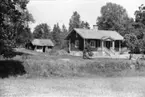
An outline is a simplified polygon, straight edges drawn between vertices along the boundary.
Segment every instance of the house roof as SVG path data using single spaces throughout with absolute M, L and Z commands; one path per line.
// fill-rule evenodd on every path
M 32 42 L 33 45 L 42 46 L 54 46 L 53 42 L 49 39 L 34 39 Z
M 83 38 L 86 39 L 101 39 L 105 40 L 106 39 L 119 40 L 123 40 L 123 38 L 118 32 L 114 31 L 104 30 L 90 29 L 75 28 L 74 29 L 76 32 L 77 33 Z

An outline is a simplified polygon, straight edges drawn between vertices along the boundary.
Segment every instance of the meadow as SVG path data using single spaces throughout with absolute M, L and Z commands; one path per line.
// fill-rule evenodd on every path
M 88 76 L 96 76 L 107 77 L 126 76 L 144 76 L 145 74 L 145 61 L 143 60 L 134 60 L 122 59 L 100 58 L 84 59 L 81 57 L 72 56 L 67 54 L 61 54 L 63 55 L 58 54 L 54 54 L 40 53 L 29 50 L 28 50 L 23 49 L 16 52 L 20 52 L 24 54 L 14 56 L 13 58 L 5 59 L 1 59 L 0 62 L 0 77 L 3 78 L 11 76 L 16 76 L 14 77 L 20 76 L 28 78 L 39 77 L 49 77 L 53 76 L 60 77 L 68 77 L 83 76 L 81 77 Z
M 18 54 L 12 58 L 8 58 L 6 59 L 1 57 L 0 64 L 0 97 L 117 97 L 115 96 L 122 97 L 145 97 L 145 88 L 144 90 L 145 84 L 144 85 L 145 77 L 145 60 L 138 60 L 118 59 L 98 58 L 88 59 L 84 59 L 80 57 L 71 56 L 67 54 L 60 55 L 58 54 L 54 54 L 38 53 L 33 51 L 21 49 L 23 50 L 19 50 L 24 54 Z
M 71 78 L 42 78 L 26 79 L 12 78 L 1 80 L 0 81 L 0 97 L 144 97 L 145 95 L 145 78 L 143 77 L 109 77 L 105 78 L 93 77 L 75 77 Z

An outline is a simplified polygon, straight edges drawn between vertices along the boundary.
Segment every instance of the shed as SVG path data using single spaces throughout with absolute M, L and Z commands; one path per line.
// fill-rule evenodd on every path
M 38 52 L 48 52 L 54 47 L 54 43 L 50 40 L 52 39 L 34 39 L 32 42 L 33 47 L 34 45 L 34 50 Z

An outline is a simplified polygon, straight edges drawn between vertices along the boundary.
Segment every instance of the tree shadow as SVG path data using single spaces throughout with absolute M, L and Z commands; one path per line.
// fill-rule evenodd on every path
M 25 74 L 26 72 L 22 63 L 23 62 L 12 60 L 0 60 L 0 78 L 6 78 L 10 76 L 14 76 L 21 75 Z

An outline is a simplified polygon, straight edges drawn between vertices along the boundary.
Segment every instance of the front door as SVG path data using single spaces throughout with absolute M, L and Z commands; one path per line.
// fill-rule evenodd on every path
M 111 45 L 111 41 L 105 41 L 105 47 L 109 49 L 110 49 Z
M 43 52 L 45 52 L 45 48 L 47 47 L 43 46 Z

